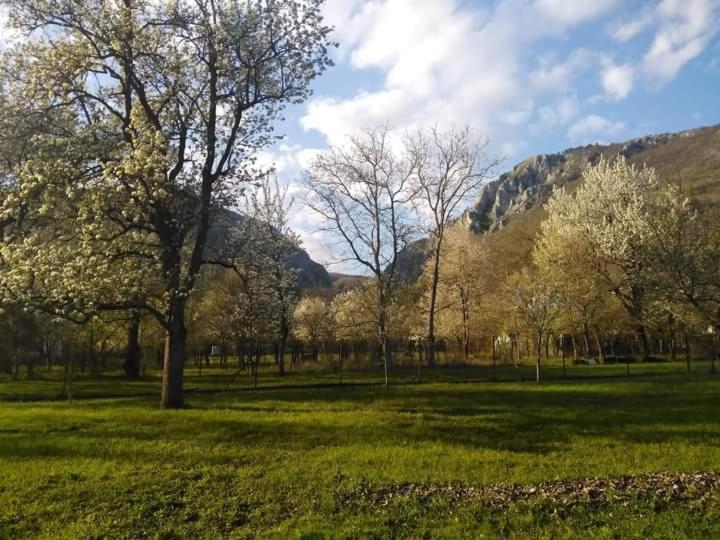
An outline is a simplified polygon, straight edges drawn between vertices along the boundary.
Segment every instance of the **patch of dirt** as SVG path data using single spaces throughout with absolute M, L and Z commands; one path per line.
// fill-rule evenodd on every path
M 720 472 L 672 473 L 661 472 L 607 479 L 599 478 L 576 480 L 556 480 L 533 484 L 492 484 L 483 486 L 422 484 L 404 484 L 376 487 L 363 484 L 351 492 L 338 493 L 339 502 L 344 505 L 363 503 L 377 510 L 403 498 L 414 499 L 426 506 L 440 500 L 452 504 L 473 504 L 500 510 L 505 509 L 513 504 L 525 502 L 547 503 L 551 505 L 586 504 L 593 506 L 608 504 L 626 504 L 638 500 L 649 500 L 661 503 L 685 503 L 700 502 L 710 497 L 720 497 Z

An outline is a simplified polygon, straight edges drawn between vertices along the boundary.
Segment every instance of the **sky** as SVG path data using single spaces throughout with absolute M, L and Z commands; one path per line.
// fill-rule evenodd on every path
M 491 155 L 504 159 L 499 173 L 530 156 L 597 142 L 618 142 L 652 133 L 673 132 L 720 122 L 720 0 L 326 0 L 326 21 L 335 27 L 335 66 L 314 83 L 314 96 L 304 104 L 290 109 L 280 129 L 287 137 L 264 156 L 265 161 L 275 163 L 280 179 L 294 186 L 316 153 L 329 146 L 341 144 L 348 133 L 385 124 L 399 131 L 434 125 L 468 125 L 478 134 L 489 137 Z M 317 262 L 332 262 L 331 250 L 320 233 L 313 234 L 318 219 L 300 206 L 293 214 L 293 226 L 303 237 L 305 248 Z M 348 267 L 329 268 L 339 271 Z
M 263 164 L 275 164 L 280 180 L 298 194 L 302 171 L 319 151 L 344 142 L 346 136 L 360 129 L 386 125 L 398 131 L 436 125 L 442 127 L 467 125 L 490 141 L 489 154 L 504 160 L 499 173 L 532 155 L 557 152 L 584 144 L 622 141 L 647 134 L 667 132 L 720 123 L 720 0 L 326 0 L 324 8 L 327 23 L 335 28 L 333 39 L 340 45 L 333 53 L 335 65 L 313 84 L 314 94 L 306 103 L 288 108 L 285 121 L 276 127 L 286 138 L 262 154 Z M 302 237 L 305 248 L 318 263 L 332 263 L 332 250 L 321 233 L 314 233 L 319 219 L 298 203 L 292 213 L 292 226 Z M 351 270 L 348 265 L 330 266 L 335 271 Z

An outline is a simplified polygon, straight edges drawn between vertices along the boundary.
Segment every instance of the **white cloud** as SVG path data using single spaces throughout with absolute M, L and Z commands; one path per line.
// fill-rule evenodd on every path
M 530 131 L 534 134 L 538 134 L 552 130 L 554 128 L 568 125 L 580 112 L 580 106 L 577 95 L 570 95 L 562 96 L 553 103 L 542 107 L 538 111 L 538 120 L 530 126 Z
M 675 78 L 679 72 L 687 63 L 701 54 L 718 31 L 720 4 L 720 0 L 664 0 L 658 4 L 654 14 L 657 29 L 652 43 L 643 60 L 643 67 L 648 76 L 658 84 L 665 84 Z
M 589 1 L 571 0 L 538 0 L 537 4 L 539 8 L 549 15 L 565 24 L 576 24 L 593 18 L 606 12 L 617 4 L 618 0 L 593 0 Z
M 611 34 L 616 41 L 623 43 L 627 42 L 634 38 L 652 26 L 655 18 L 653 10 L 647 9 L 635 18 L 625 19 L 621 22 L 617 24 Z
M 600 142 L 599 136 L 616 136 L 622 133 L 625 129 L 625 123 L 618 121 L 613 121 L 598 115 L 592 114 L 580 119 L 571 126 L 568 131 L 568 135 L 572 141 L 583 143 L 596 142 Z
M 635 74 L 634 69 L 631 64 L 616 65 L 612 62 L 607 62 L 601 74 L 601 80 L 603 88 L 608 99 L 615 100 L 621 100 L 626 98 L 630 93 L 633 87 Z
M 370 0 L 362 4 L 352 2 L 355 10 L 338 6 L 346 0 L 331 0 L 328 9 L 335 19 L 351 26 L 339 28 L 339 36 L 351 36 L 350 64 L 357 69 L 373 69 L 385 74 L 383 87 L 373 92 L 360 92 L 348 98 L 318 97 L 308 104 L 302 123 L 305 130 L 316 130 L 324 135 L 329 144 L 339 144 L 345 135 L 360 128 L 383 124 L 402 129 L 437 123 L 472 124 L 476 130 L 488 134 L 498 147 L 508 143 L 517 144 L 519 126 L 532 117 L 537 95 L 561 91 L 565 93 L 575 77 L 595 61 L 595 56 L 585 51 L 575 51 L 565 62 L 541 66 L 530 74 L 524 55 L 529 47 L 540 41 L 564 38 L 565 33 L 574 26 L 599 16 L 618 4 L 617 0 L 597 0 L 593 2 L 568 2 L 564 0 L 499 0 L 491 10 L 472 8 L 458 0 Z
M 541 58 L 539 67 L 531 72 L 529 76 L 531 88 L 538 92 L 547 92 L 554 93 L 567 91 L 577 77 L 584 73 L 602 60 L 602 55 L 586 49 L 581 48 L 572 51 L 565 62 L 559 62 L 553 58 L 549 59 Z

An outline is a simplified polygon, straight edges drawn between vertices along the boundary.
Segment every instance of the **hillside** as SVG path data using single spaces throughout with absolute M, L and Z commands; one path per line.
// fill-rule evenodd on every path
M 670 134 L 653 135 L 609 145 L 591 145 L 569 149 L 559 153 L 534 156 L 518 164 L 495 180 L 485 185 L 475 202 L 460 218 L 477 234 L 497 234 L 496 241 L 530 246 L 544 215 L 543 207 L 557 186 L 572 186 L 580 180 L 583 169 L 603 156 L 610 159 L 623 155 L 632 163 L 654 167 L 664 182 L 680 182 L 688 194 L 711 204 L 720 203 L 720 125 Z M 426 256 L 426 240 L 420 240 L 412 245 L 402 254 L 400 274 L 405 281 L 413 281 L 419 276 Z
M 365 276 L 332 272 L 328 275 L 331 277 L 333 293 L 336 294 L 360 287 L 370 278 Z
M 290 266 L 298 270 L 298 285 L 300 289 L 321 288 L 330 288 L 333 283 L 330 276 L 324 266 L 312 260 L 306 251 L 301 248 L 288 254 Z M 216 215 L 209 234 L 208 247 L 208 252 L 220 252 L 227 236 L 232 229 L 239 227 L 246 217 L 236 212 L 229 210 L 222 210 Z

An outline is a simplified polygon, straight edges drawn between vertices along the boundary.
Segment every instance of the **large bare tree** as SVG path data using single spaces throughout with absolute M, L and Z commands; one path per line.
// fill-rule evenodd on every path
M 320 154 L 313 163 L 305 182 L 307 190 L 306 205 L 324 219 L 320 229 L 336 241 L 342 253 L 341 260 L 351 261 L 373 277 L 377 291 L 376 322 L 376 339 L 383 358 L 385 384 L 389 385 L 388 370 L 391 360 L 391 352 L 388 341 L 388 308 L 397 284 L 397 266 L 398 256 L 411 240 L 415 231 L 411 210 L 412 188 L 412 176 L 416 168 L 411 156 L 394 150 L 387 127 L 363 131 L 348 138 L 347 143 Z
M 457 219 L 467 203 L 472 199 L 499 162 L 488 158 L 486 154 L 487 140 L 475 137 L 469 128 L 459 129 L 452 128 L 444 133 L 436 127 L 426 130 L 420 130 L 408 137 L 406 143 L 416 168 L 413 175 L 414 189 L 417 194 L 415 201 L 430 238 L 432 269 L 430 275 L 426 341 L 428 366 L 432 367 L 435 362 L 435 347 L 438 285 L 440 280 L 442 259 L 441 255 L 447 227 Z

